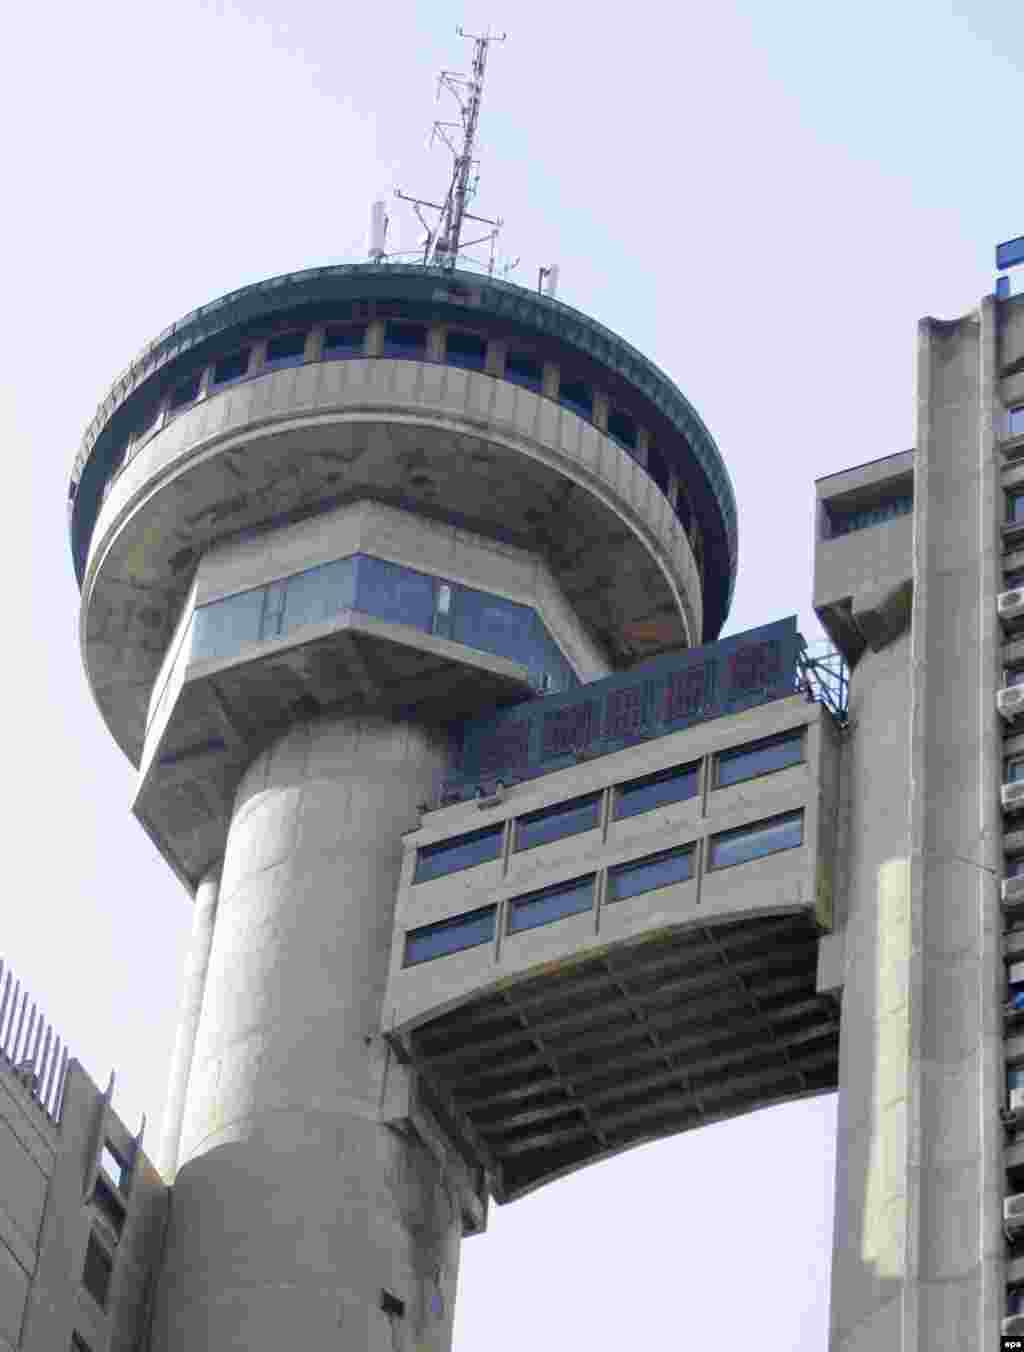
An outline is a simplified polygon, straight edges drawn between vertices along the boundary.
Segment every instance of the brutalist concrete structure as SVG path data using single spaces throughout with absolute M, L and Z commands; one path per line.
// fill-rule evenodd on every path
M 819 481 L 814 605 L 852 676 L 810 665 L 792 619 L 718 641 L 736 577 L 737 518 L 729 478 L 707 429 L 674 384 L 617 336 L 552 297 L 452 269 L 371 264 L 315 270 L 245 288 L 189 315 L 150 344 L 101 405 L 74 468 L 70 508 L 85 668 L 103 719 L 140 774 L 133 812 L 195 900 L 194 930 L 171 1077 L 162 1166 L 174 1188 L 151 1316 L 151 1348 L 276 1348 L 297 1334 L 309 1348 L 448 1349 L 461 1238 L 485 1229 L 488 1206 L 637 1143 L 808 1094 L 841 1089 L 832 1331 L 835 1349 L 983 1349 L 1012 1315 L 1014 1151 L 1005 961 L 1016 955 L 1002 803 L 1012 811 L 1015 626 L 1013 559 L 1018 405 L 1024 406 L 1024 304 L 991 300 L 959 323 L 923 325 L 917 449 Z

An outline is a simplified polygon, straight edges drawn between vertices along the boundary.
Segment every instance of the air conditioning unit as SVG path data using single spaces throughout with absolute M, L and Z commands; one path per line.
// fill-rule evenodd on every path
M 997 695 L 997 707 L 1000 714 L 1010 722 L 1024 712 L 1024 685 L 1019 685 L 1000 690 Z
M 1017 1237 L 1024 1228 L 1024 1193 L 1019 1193 L 1004 1198 L 1004 1227 L 1009 1237 Z
M 1005 1317 L 1002 1322 L 1002 1335 L 1007 1336 L 1024 1335 L 1024 1314 L 1013 1314 Z
M 1001 790 L 1001 797 L 1003 810 L 1011 810 L 1024 807 L 1024 780 L 1003 784 Z
M 1012 589 L 999 594 L 997 601 L 997 611 L 1001 620 L 1010 621 L 1024 616 L 1024 589 Z
M 1004 911 L 1010 915 L 1024 914 L 1024 876 L 1003 879 L 1001 886 L 1001 898 Z

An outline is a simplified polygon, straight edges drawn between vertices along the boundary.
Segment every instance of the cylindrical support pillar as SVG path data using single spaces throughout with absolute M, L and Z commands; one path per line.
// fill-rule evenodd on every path
M 380 1120 L 383 1095 L 380 1013 L 388 972 L 403 833 L 417 825 L 417 803 L 435 799 L 448 761 L 448 740 L 442 732 L 382 717 L 346 717 L 299 725 L 256 758 L 240 784 L 228 837 L 206 988 L 187 1096 L 164 1272 L 157 1298 L 153 1352 L 209 1348 L 265 1352 L 298 1345 L 306 1352 L 444 1352 L 450 1347 L 461 1224 L 458 1204 L 434 1155 L 411 1133 L 400 1133 Z
M 184 969 L 180 1015 L 172 1059 L 164 1117 L 159 1168 L 164 1177 L 171 1182 L 176 1171 L 183 1113 L 199 1023 L 216 917 L 220 874 L 219 865 L 201 881 L 195 896 L 192 934 Z

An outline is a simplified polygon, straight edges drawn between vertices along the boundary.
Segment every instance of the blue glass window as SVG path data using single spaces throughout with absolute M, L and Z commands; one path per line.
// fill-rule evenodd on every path
M 261 623 L 264 601 L 264 589 L 255 589 L 197 608 L 193 635 L 192 660 L 233 656 L 245 643 L 257 640 L 261 637 Z
M 1024 781 L 1024 757 L 1008 759 L 1005 766 L 1005 783 L 1014 783 Z
M 668 498 L 669 486 L 669 469 L 668 464 L 661 452 L 654 446 L 649 446 L 647 452 L 647 469 L 648 473 L 664 496 Z
M 600 821 L 600 794 L 593 794 L 540 810 L 518 819 L 516 825 L 516 850 L 522 850 L 545 844 L 584 831 L 596 828 Z
M 420 360 L 425 360 L 426 353 L 427 329 L 420 325 L 388 322 L 385 326 L 383 349 L 383 356 Z
M 609 436 L 630 453 L 634 452 L 637 445 L 637 429 L 636 424 L 632 417 L 618 409 L 609 410 L 607 427 Z
M 273 370 L 303 364 L 305 354 L 306 336 L 305 332 L 290 332 L 270 339 L 267 344 L 265 370 Z
M 699 768 L 696 764 L 675 767 L 620 785 L 615 792 L 615 818 L 620 819 L 639 814 L 665 804 L 689 799 L 697 796 L 699 785 Z
M 693 846 L 668 851 L 608 869 L 608 902 L 625 899 L 642 893 L 691 879 L 693 875 Z
M 1017 686 L 1024 683 L 1024 666 L 1013 666 L 1005 669 L 1004 679 L 1006 688 Z
M 221 359 L 214 365 L 211 377 L 211 387 L 218 387 L 242 378 L 247 374 L 250 355 L 250 350 L 247 346 Z
M 341 359 L 365 356 L 366 325 L 349 326 L 331 326 L 325 330 L 322 349 L 323 359 Z
M 689 502 L 683 490 L 680 486 L 677 492 L 676 515 L 685 532 L 689 535 L 692 523 L 692 513 Z
M 1007 855 L 1005 859 L 1004 877 L 1013 878 L 1024 876 L 1024 855 Z
M 284 593 L 284 606 L 279 632 L 286 635 L 307 624 L 323 623 L 354 604 L 354 558 L 346 558 L 287 578 Z
M 1012 590 L 1024 587 L 1024 570 L 1015 570 L 1004 575 L 1003 590 Z
M 534 612 L 529 607 L 486 593 L 459 586 L 456 591 L 452 633 L 455 640 L 472 647 L 517 661 L 526 663 Z
M 1006 494 L 1007 508 L 1007 524 L 1017 524 L 1024 521 L 1024 492 L 1014 492 Z
M 716 787 L 722 787 L 799 763 L 803 758 L 803 729 L 720 753 L 717 758 Z
M 1009 410 L 1008 417 L 1008 436 L 1013 437 L 1020 435 L 1024 435 L 1024 404 Z
M 509 351 L 506 356 L 504 372 L 505 379 L 538 393 L 543 390 L 543 364 L 527 353 L 520 351 Z
M 826 511 L 831 538 L 889 521 L 913 511 L 913 496 L 911 492 L 887 495 L 884 499 L 863 505 L 846 508 L 828 505 Z
M 501 854 L 504 825 L 499 824 L 418 849 L 413 882 L 420 883 L 499 858 Z
M 773 853 L 802 845 L 803 811 L 797 811 L 714 836 L 710 842 L 709 867 L 713 869 L 750 861 Z
M 410 625 L 428 633 L 433 630 L 435 580 L 428 575 L 388 562 L 360 554 L 358 558 L 355 608 L 375 617 Z
M 1024 1068 L 1014 1068 L 1007 1071 L 1008 1089 L 1024 1089 Z
M 593 388 L 585 382 L 577 380 L 562 380 L 559 387 L 559 402 L 581 417 L 588 420 L 592 419 L 593 413 Z
M 134 434 L 136 441 L 140 440 L 148 434 L 158 420 L 161 409 L 160 401 L 157 401 L 148 407 L 140 417 Z
M 486 340 L 477 335 L 459 331 L 449 331 L 446 336 L 446 363 L 463 368 L 480 371 L 485 369 L 487 349 Z
M 594 874 L 584 878 L 550 887 L 512 900 L 509 907 L 508 932 L 514 933 L 552 923 L 564 917 L 592 910 L 594 891 Z
M 172 411 L 183 407 L 193 402 L 198 398 L 201 382 L 202 372 L 197 372 L 175 386 L 170 395 L 168 406 Z
M 492 942 L 494 937 L 496 909 L 493 905 L 433 924 L 409 931 L 406 936 L 405 951 L 405 965 L 409 966 Z

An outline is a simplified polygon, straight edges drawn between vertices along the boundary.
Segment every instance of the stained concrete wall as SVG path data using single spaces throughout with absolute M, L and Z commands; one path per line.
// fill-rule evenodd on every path
M 404 832 L 416 822 L 416 804 L 437 794 L 449 757 L 443 734 L 367 716 L 300 724 L 254 761 L 239 790 L 226 848 L 214 933 L 184 1116 L 165 1272 L 159 1295 L 153 1352 L 208 1348 L 277 1352 L 301 1334 L 303 1346 L 441 1352 L 450 1342 L 462 1222 L 454 1182 L 419 1135 L 386 1123 L 407 1117 L 391 1105 L 408 1090 L 379 1033 Z M 389 1316 L 379 1308 L 383 1289 L 404 1302 L 404 1316 Z

